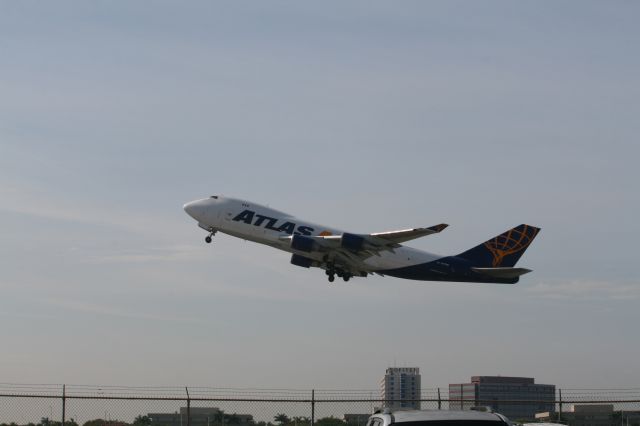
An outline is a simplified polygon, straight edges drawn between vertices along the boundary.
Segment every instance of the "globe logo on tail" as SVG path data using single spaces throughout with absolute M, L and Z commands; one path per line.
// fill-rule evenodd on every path
M 492 267 L 500 267 L 505 257 L 517 253 L 526 249 L 537 235 L 539 228 L 527 225 L 522 225 L 506 232 L 484 243 L 484 246 L 489 250 L 493 257 Z

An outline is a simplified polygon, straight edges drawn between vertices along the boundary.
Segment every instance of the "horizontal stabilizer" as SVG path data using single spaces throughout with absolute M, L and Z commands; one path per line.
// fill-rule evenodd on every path
M 505 278 L 503 279 L 515 278 L 530 272 L 532 270 L 525 268 L 501 267 L 492 268 L 472 267 L 471 269 L 475 272 L 496 278 Z

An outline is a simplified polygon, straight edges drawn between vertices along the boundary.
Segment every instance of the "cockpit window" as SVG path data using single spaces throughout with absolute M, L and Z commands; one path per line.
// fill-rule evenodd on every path
M 218 199 L 218 196 L 214 195 L 209 197 L 213 199 Z

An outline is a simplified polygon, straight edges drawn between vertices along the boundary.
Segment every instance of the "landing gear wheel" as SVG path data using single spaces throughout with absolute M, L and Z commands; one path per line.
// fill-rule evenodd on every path
M 328 277 L 328 281 L 330 282 L 334 282 L 335 278 L 335 275 L 334 274 L 330 274 Z
M 210 233 L 205 239 L 206 243 L 208 243 L 208 244 L 212 242 L 212 238 L 215 234 L 217 231 L 215 229 L 211 228 L 209 229 Z
M 345 274 L 344 276 L 343 274 L 343 280 L 346 282 L 348 282 L 350 278 L 350 276 Z

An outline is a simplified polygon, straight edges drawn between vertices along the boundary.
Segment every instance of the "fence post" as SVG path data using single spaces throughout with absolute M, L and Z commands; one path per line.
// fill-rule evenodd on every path
M 560 423 L 562 419 L 562 410 L 563 406 L 562 401 L 562 392 L 560 388 L 559 391 L 559 407 L 558 418 L 558 422 Z
M 313 426 L 315 422 L 315 391 L 316 390 L 312 389 L 311 402 L 311 426 Z
M 188 389 L 188 387 L 185 387 L 186 392 L 187 396 L 187 425 L 185 426 L 190 426 L 191 419 L 190 410 L 190 397 Z
M 440 389 L 438 386 L 437 390 L 438 400 L 438 410 L 441 410 L 441 398 Z
M 66 386 L 67 385 L 63 384 L 62 403 L 62 421 L 61 425 L 64 426 L 65 424 L 66 404 Z

